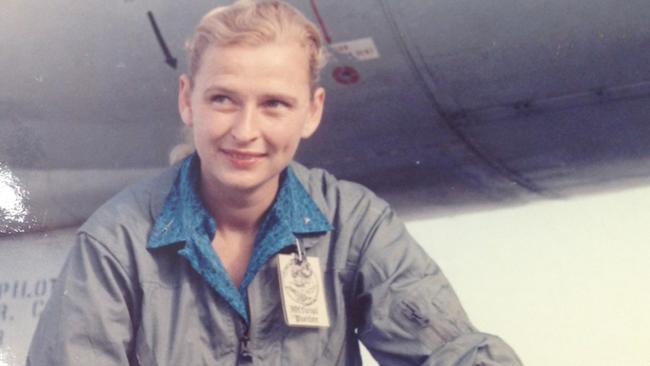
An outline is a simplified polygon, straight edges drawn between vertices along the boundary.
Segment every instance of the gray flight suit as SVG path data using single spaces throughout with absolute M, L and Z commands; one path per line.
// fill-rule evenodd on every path
M 320 169 L 309 169 L 292 162 L 292 170 L 335 230 L 301 238 L 307 255 L 319 257 L 331 326 L 327 328 L 290 328 L 284 323 L 275 256 L 261 268 L 247 289 L 250 327 L 246 326 L 240 317 L 178 253 L 183 243 L 156 251 L 146 249 L 149 234 L 178 172 L 178 167 L 172 167 L 159 176 L 128 188 L 105 204 L 82 226 L 52 295 L 42 315 L 30 348 L 27 364 L 33 366 L 73 365 L 78 366 L 131 365 L 153 366 L 232 365 L 360 365 L 359 339 L 381 365 L 397 366 L 402 365 L 457 366 L 522 365 L 513 350 L 497 337 L 477 331 L 470 323 L 450 285 L 436 264 L 414 240 L 387 204 L 361 185 L 339 180 Z

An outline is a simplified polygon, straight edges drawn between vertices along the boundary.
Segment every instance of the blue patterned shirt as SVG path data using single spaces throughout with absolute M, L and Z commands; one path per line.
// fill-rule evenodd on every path
M 184 242 L 184 246 L 177 253 L 187 260 L 202 278 L 248 323 L 247 298 L 247 288 L 260 268 L 279 251 L 295 243 L 297 234 L 307 234 L 329 231 L 333 228 L 289 167 L 281 173 L 279 189 L 272 205 L 264 215 L 254 245 L 254 249 L 246 272 L 239 288 L 234 285 L 212 245 L 212 241 L 217 229 L 217 224 L 203 204 L 199 195 L 200 171 L 200 159 L 196 153 L 182 161 L 178 175 L 165 201 L 160 215 L 157 219 L 148 240 L 147 248 L 153 249 Z

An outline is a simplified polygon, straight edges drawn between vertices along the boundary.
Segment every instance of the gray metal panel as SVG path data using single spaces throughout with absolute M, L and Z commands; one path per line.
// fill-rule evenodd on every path
M 446 110 L 453 112 L 454 108 L 473 109 L 512 103 L 516 101 L 543 98 L 605 87 L 611 87 L 636 83 L 643 80 L 650 81 L 650 38 L 650 7 L 646 0 L 636 0 L 621 2 L 606 0 L 550 0 L 546 1 L 494 0 L 479 1 L 457 0 L 420 0 L 399 3 L 388 1 L 402 29 L 406 32 L 430 71 L 436 85 L 446 98 L 451 99 L 456 105 L 444 105 Z
M 650 40 L 650 6 L 640 1 L 623 5 L 609 1 L 590 2 L 580 1 L 484 1 L 449 1 L 396 3 L 386 1 L 406 44 L 406 48 L 431 92 L 431 99 L 443 119 L 467 144 L 467 148 L 485 160 L 486 169 L 493 168 L 523 187 L 548 196 L 575 192 L 577 187 L 591 187 L 615 181 L 641 181 L 650 174 L 647 161 L 649 143 L 647 106 L 650 93 L 650 48 L 646 47 Z
M 646 98 L 631 100 L 627 100 L 523 114 L 517 119 L 496 120 L 464 126 L 464 131 L 473 136 L 480 136 L 482 147 L 491 154 L 497 156 L 509 167 L 529 177 L 546 190 L 557 192 L 563 192 L 581 185 L 591 185 L 650 176 L 650 104 Z
M 486 169 L 481 158 L 467 149 L 466 142 L 459 138 L 444 122 L 435 105 L 431 103 L 428 89 L 409 54 L 403 38 L 387 7 L 379 1 L 357 1 L 352 5 L 335 2 L 318 2 L 324 21 L 332 20 L 334 42 L 370 36 L 375 39 L 382 58 L 368 62 L 336 60 L 326 69 L 325 75 L 329 76 L 334 67 L 348 65 L 358 68 L 362 76 L 361 82 L 350 86 L 337 85 L 330 76 L 323 79 L 329 93 L 329 109 L 325 117 L 324 126 L 317 136 L 307 143 L 300 157 L 307 163 L 325 167 L 340 175 L 361 181 L 384 193 L 391 191 L 428 186 L 434 202 L 467 202 L 480 200 L 504 200 L 527 193 L 492 169 Z M 359 29 L 357 34 L 346 32 L 349 24 L 353 30 Z M 339 30 L 349 37 L 337 39 Z M 345 21 L 345 28 L 338 25 Z
M 309 165 L 326 167 L 336 175 L 368 184 L 406 211 L 447 211 L 466 204 L 502 204 L 648 180 L 648 98 L 650 91 L 650 8 L 645 0 L 618 2 L 612 0 L 524 1 L 411 0 L 407 2 L 362 0 L 352 2 L 295 0 L 294 4 L 316 20 L 315 6 L 334 43 L 372 36 L 381 57 L 365 62 L 337 53 L 322 75 L 328 94 L 324 121 L 318 135 L 304 143 L 298 158 Z M 185 67 L 183 44 L 199 17 L 209 8 L 227 1 L 202 1 L 191 3 L 132 0 L 110 2 L 32 1 L 9 0 L 0 14 L 0 43 L 11 52 L 0 53 L 0 91 L 0 161 L 19 178 L 29 196 L 36 229 L 76 224 L 113 191 L 166 163 L 168 150 L 179 140 L 180 123 L 176 109 L 176 78 Z M 173 56 L 180 60 L 177 71 L 167 65 L 146 16 L 152 10 Z M 357 84 L 341 85 L 332 78 L 334 68 L 347 65 L 358 69 L 361 77 Z M 58 207 L 77 207 L 72 215 Z

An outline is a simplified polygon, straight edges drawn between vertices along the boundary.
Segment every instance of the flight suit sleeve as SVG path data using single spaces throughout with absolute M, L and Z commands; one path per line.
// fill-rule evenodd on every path
M 358 331 L 360 339 L 380 365 L 473 366 L 508 366 L 521 365 L 521 361 L 512 349 L 498 337 L 477 331 L 469 321 L 456 295 L 438 266 L 407 232 L 403 224 L 395 216 L 389 207 L 385 206 L 365 232 L 355 283 L 355 291 L 360 320 Z
M 112 254 L 104 245 L 85 233 L 78 233 L 76 242 L 68 256 L 53 292 L 39 320 L 36 331 L 31 343 L 27 359 L 27 366 L 76 365 L 90 365 L 94 366 L 113 365 L 129 365 L 134 363 L 129 360 L 129 350 L 132 346 L 134 293 L 126 271 Z

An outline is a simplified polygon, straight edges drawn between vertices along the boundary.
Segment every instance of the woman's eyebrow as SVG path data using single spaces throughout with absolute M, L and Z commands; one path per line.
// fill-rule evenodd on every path
M 277 92 L 271 92 L 269 93 L 265 93 L 260 95 L 259 97 L 266 100 L 271 99 L 278 99 L 294 105 L 298 103 L 298 99 L 291 95 L 285 93 Z M 213 85 L 205 89 L 204 94 L 206 95 L 216 93 L 224 94 L 234 96 L 238 96 L 240 95 L 236 90 L 226 87 L 217 85 Z
M 217 92 L 217 93 L 221 93 L 231 95 L 238 95 L 238 93 L 234 90 L 226 87 L 215 85 L 214 85 L 205 89 L 204 94 L 209 94 Z

